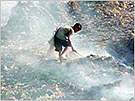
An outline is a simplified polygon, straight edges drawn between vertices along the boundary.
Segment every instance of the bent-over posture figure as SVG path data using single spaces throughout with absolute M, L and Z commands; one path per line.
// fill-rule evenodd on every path
M 71 39 L 70 41 L 71 37 L 71 35 L 81 30 L 82 28 L 81 24 L 77 23 L 75 25 L 71 27 L 72 26 L 67 26 L 59 27 L 56 32 L 54 36 L 54 41 L 55 51 L 59 52 L 59 58 L 61 63 L 62 61 L 62 56 L 66 51 L 68 48 L 69 47 L 71 47 L 73 52 L 74 50 L 76 53 L 76 51 L 73 47 L 71 43 Z M 65 47 L 63 51 L 62 47 Z

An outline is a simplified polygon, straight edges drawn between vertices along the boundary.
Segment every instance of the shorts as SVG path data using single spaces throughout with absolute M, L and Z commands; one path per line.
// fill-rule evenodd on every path
M 58 52 L 62 51 L 62 46 L 65 47 L 71 46 L 70 45 L 68 41 L 69 40 L 62 40 L 56 37 L 54 37 L 54 41 L 55 51 L 59 51 Z

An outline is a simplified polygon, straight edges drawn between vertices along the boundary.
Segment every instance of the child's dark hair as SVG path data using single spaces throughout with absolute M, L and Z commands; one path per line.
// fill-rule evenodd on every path
M 75 27 L 80 30 L 82 29 L 82 25 L 80 23 L 76 23 L 74 26 L 75 29 Z

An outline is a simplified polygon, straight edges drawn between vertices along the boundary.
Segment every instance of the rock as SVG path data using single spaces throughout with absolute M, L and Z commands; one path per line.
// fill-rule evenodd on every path
M 104 97 L 103 97 L 99 100 L 108 100 Z

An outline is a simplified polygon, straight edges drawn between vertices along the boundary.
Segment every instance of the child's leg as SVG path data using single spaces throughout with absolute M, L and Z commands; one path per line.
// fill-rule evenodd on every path
M 61 64 L 62 62 L 62 55 L 60 50 L 59 52 L 59 58 Z
M 65 53 L 68 49 L 68 45 L 67 48 L 66 46 L 61 55 Z

